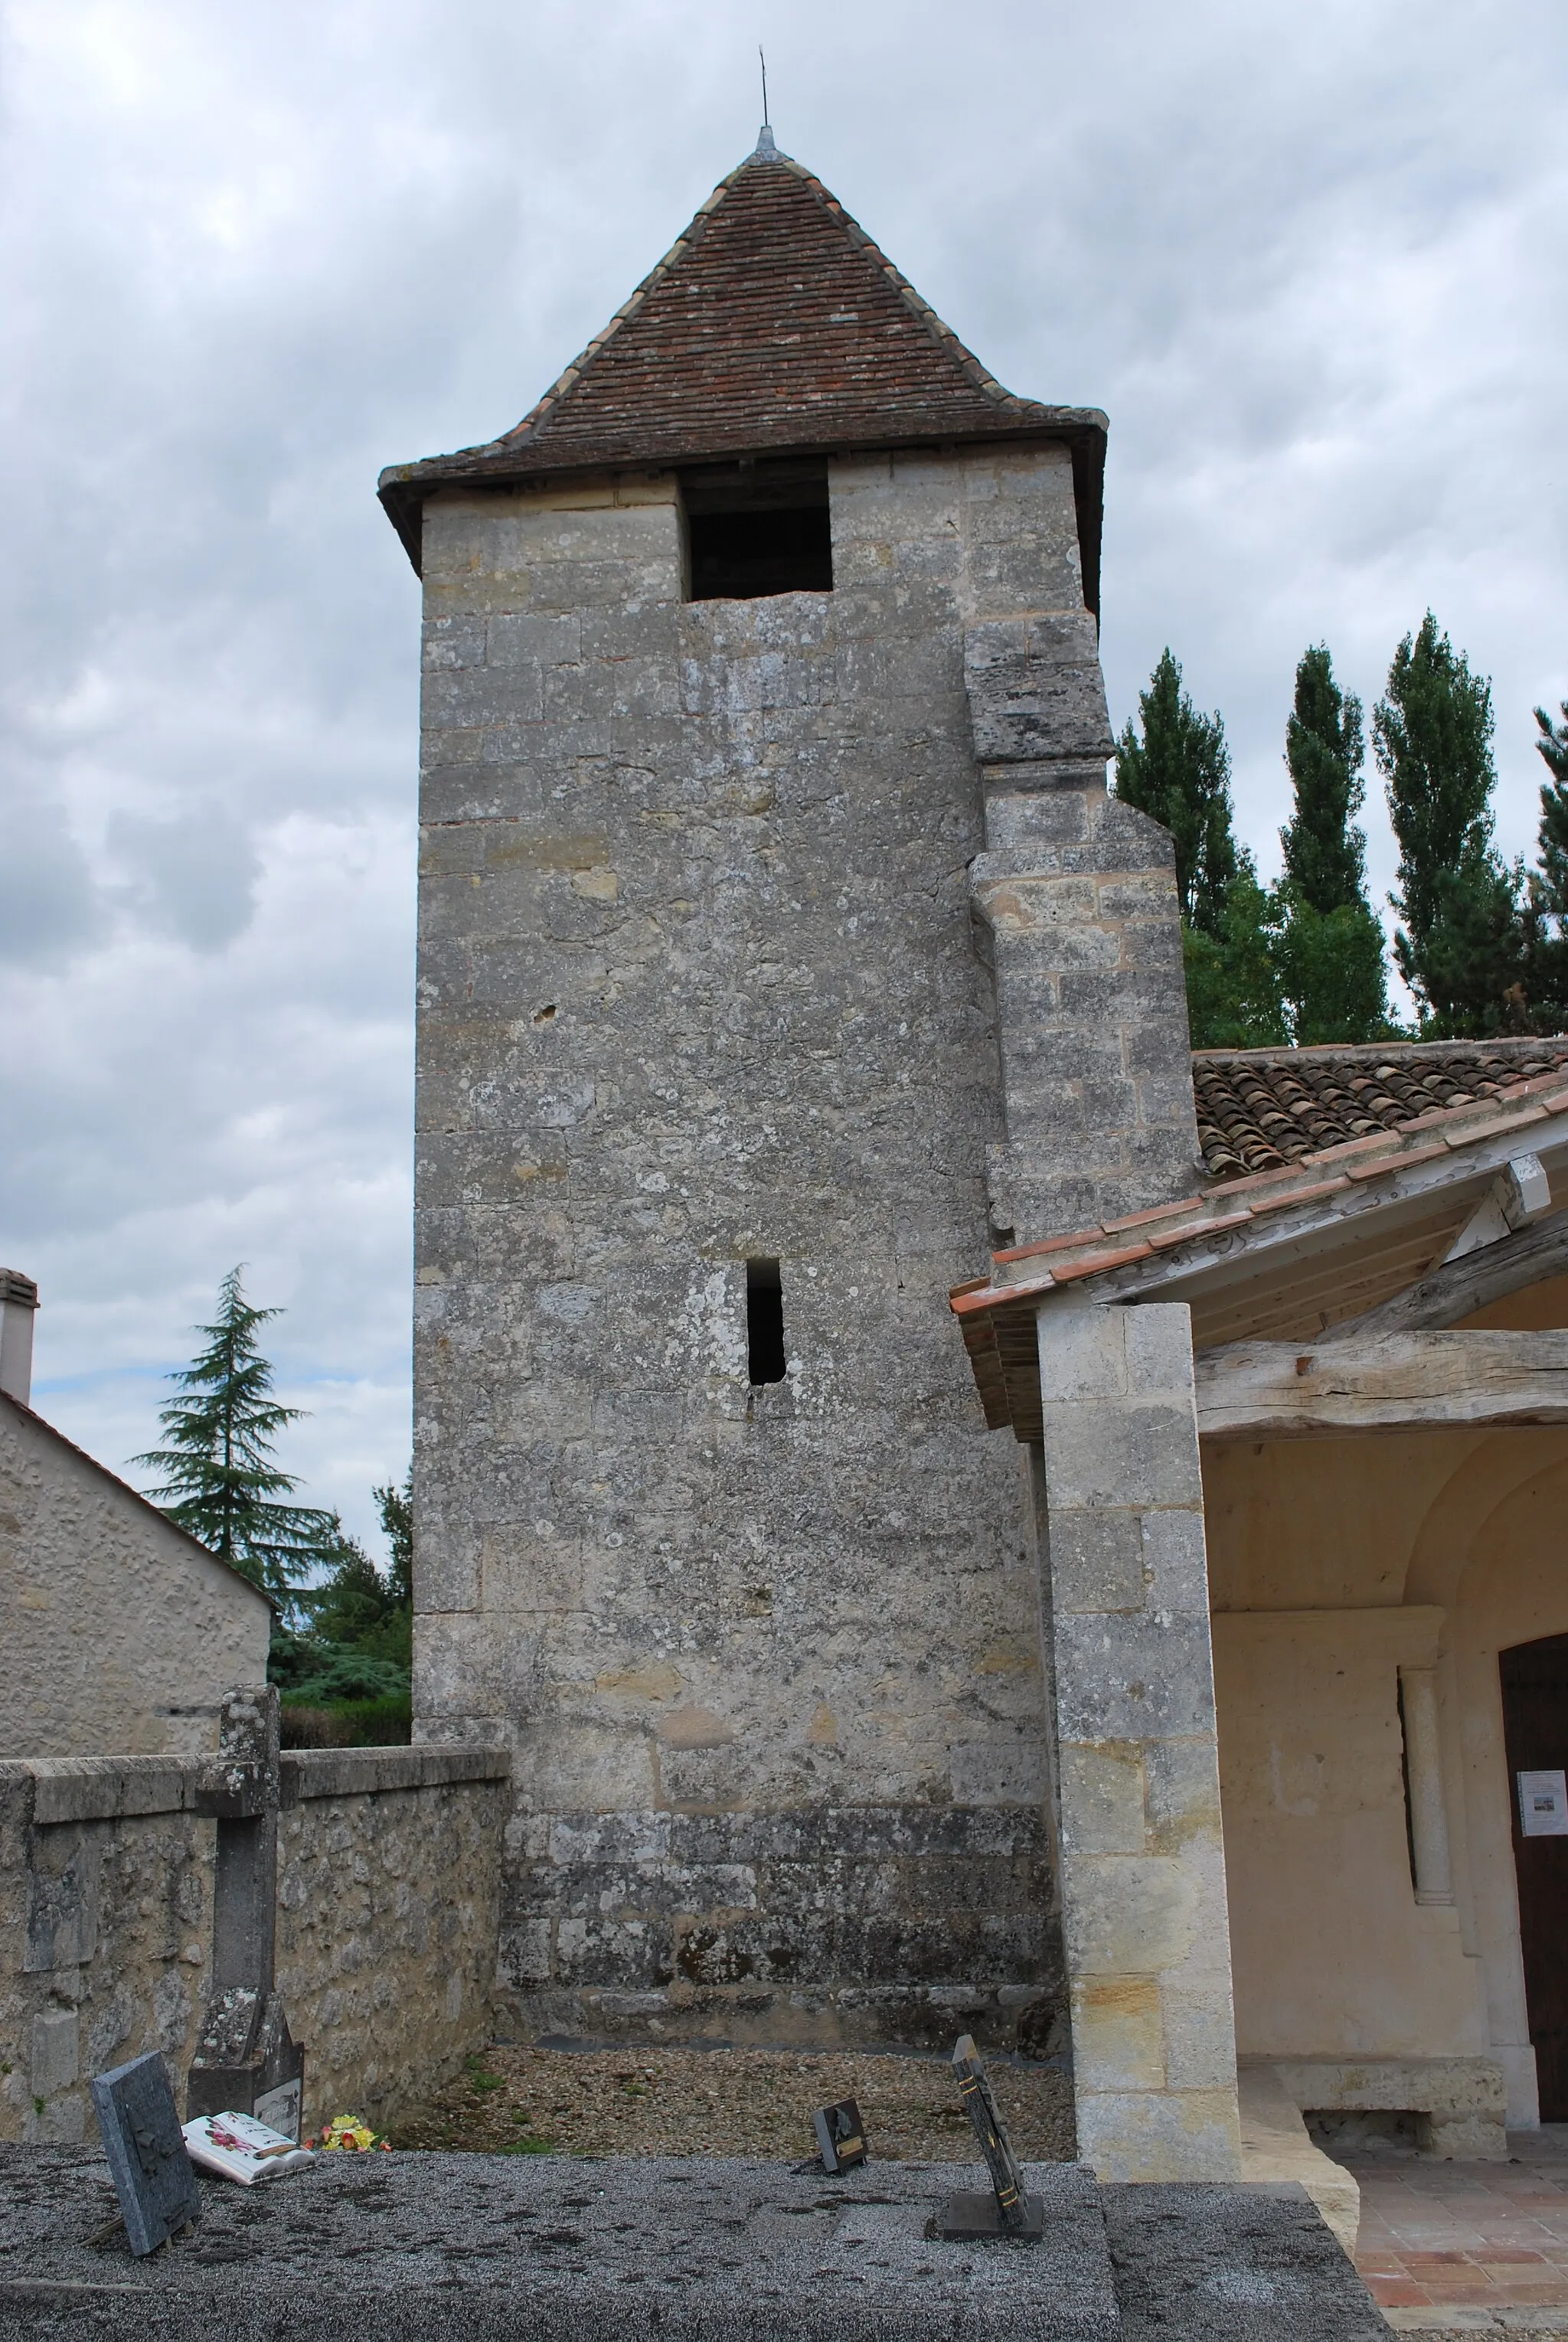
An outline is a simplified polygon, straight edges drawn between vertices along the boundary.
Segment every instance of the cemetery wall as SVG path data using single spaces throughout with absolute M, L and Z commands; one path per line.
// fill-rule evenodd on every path
M 505 1755 L 417 1747 L 312 1752 L 300 1761 L 300 1799 L 279 1815 L 277 1982 L 295 2037 L 306 2045 L 306 2117 L 310 2123 L 352 2107 L 384 2117 L 409 2104 L 487 2037 L 496 1959 L 503 1835 L 510 1803 Z M 285 1797 L 291 1760 L 285 1756 Z
M 382 2120 L 447 2075 L 487 2031 L 497 1935 L 501 1840 L 508 1802 L 506 1755 L 492 1749 L 408 1748 L 287 1753 L 283 1759 L 278 1871 L 277 1979 L 295 2037 L 306 2045 L 306 2124 L 349 2107 Z M 179 2099 L 195 2047 L 212 1957 L 215 1823 L 209 1817 L 214 1760 L 136 1757 L 0 1762 L 0 2140 L 73 2142 L 94 2129 L 86 2087 L 91 2075 L 154 2047 L 165 2054 Z

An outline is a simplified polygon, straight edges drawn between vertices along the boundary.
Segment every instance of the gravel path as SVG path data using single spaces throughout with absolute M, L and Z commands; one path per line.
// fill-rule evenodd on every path
M 467 2061 L 459 2077 L 390 2131 L 395 2147 L 577 2155 L 712 2155 L 795 2159 L 814 2152 L 812 2108 L 848 2096 L 858 2101 L 873 2155 L 885 2160 L 976 2161 L 974 2136 L 944 2057 L 633 2047 L 578 2052 L 496 2043 Z M 1070 2080 L 1054 2067 L 995 2062 L 988 2069 L 1016 2152 L 1025 2161 L 1071 2160 L 1074 2140 Z

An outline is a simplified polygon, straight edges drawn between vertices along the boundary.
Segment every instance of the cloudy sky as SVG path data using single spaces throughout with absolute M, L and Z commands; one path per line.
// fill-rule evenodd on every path
M 228 1266 L 244 1259 L 253 1296 L 285 1307 L 272 1343 L 286 1396 L 312 1412 L 287 1448 L 313 1498 L 370 1527 L 369 1486 L 406 1461 L 416 584 L 373 497 L 379 466 L 489 437 L 515 420 L 628 292 L 755 136 L 757 41 L 766 42 L 779 143 L 813 166 L 1009 387 L 1111 413 L 1104 655 L 1118 724 L 1166 640 L 1231 734 L 1240 826 L 1272 871 L 1285 790 L 1279 755 L 1295 657 L 1318 637 L 1370 705 L 1396 642 L 1429 605 L 1496 686 L 1501 840 L 1511 852 L 1534 841 L 1533 704 L 1568 696 L 1567 41 L 1563 0 L 1105 1 L 1072 10 L 1044 0 L 0 0 L 0 315 L 5 320 L 5 607 L 0 653 L 0 1258 L 40 1280 L 36 1396 L 45 1414 L 114 1466 L 153 1439 L 162 1385 Z M 1392 843 L 1374 803 L 1371 865 L 1386 887 Z

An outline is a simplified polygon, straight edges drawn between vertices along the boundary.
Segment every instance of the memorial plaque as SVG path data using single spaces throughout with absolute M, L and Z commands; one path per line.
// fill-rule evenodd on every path
M 155 2250 L 175 2232 L 200 2217 L 198 2181 L 185 2145 L 174 2097 L 162 2058 L 150 2052 L 92 2080 L 91 2092 L 132 2252 L 139 2257 Z
M 934 2219 L 930 2233 L 936 2237 L 968 2240 L 990 2236 L 1037 2239 L 1044 2232 L 1044 2208 L 1039 2199 L 1025 2195 L 1022 2176 L 973 2037 L 965 2034 L 957 2041 L 953 2056 L 954 2071 L 994 2186 L 992 2196 L 960 2190 L 948 2198 Z
M 864 2127 L 856 2102 L 850 2098 L 814 2111 L 813 2119 L 824 2170 L 832 2176 L 864 2165 L 867 2156 Z

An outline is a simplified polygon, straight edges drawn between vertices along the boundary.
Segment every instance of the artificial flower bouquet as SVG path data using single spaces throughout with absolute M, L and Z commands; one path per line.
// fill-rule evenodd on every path
M 341 2151 L 353 2152 L 390 2151 L 390 2141 L 386 2137 L 375 2131 L 358 2115 L 344 2114 L 334 2117 L 318 2135 L 305 2143 L 311 2148 L 322 2152 Z

